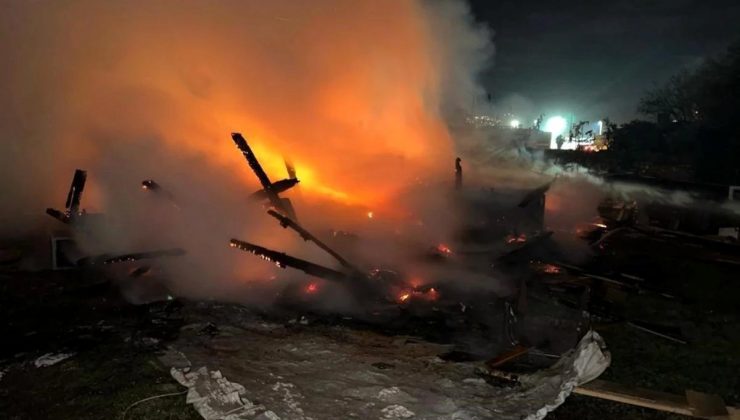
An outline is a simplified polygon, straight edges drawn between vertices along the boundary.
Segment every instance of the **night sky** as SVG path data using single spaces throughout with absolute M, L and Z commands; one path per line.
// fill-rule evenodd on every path
M 636 106 L 643 92 L 681 69 L 696 66 L 704 58 L 721 52 L 732 42 L 740 39 L 740 0 L 619 0 L 605 1 L 519 0 L 470 0 L 474 16 L 492 30 L 496 52 L 491 68 L 483 74 L 482 81 L 500 112 L 510 112 L 523 118 L 542 113 L 568 115 L 577 119 L 594 120 L 607 116 L 616 122 L 625 122 L 637 117 Z

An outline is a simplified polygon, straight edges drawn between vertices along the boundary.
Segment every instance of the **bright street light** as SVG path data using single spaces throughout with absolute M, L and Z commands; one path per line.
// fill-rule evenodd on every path
M 557 141 L 557 137 L 564 133 L 567 127 L 567 122 L 564 117 L 559 116 L 555 116 L 548 119 L 545 124 L 544 131 L 551 133 L 551 149 L 558 149 Z

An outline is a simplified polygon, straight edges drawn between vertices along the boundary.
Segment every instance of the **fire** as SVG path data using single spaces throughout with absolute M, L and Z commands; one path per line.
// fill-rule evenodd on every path
M 442 254 L 446 256 L 452 255 L 452 251 L 447 245 L 443 244 L 439 244 L 436 249 Z
M 412 279 L 408 285 L 412 290 L 407 289 L 400 292 L 397 299 L 399 303 L 404 303 L 412 299 L 416 300 L 435 301 L 439 299 L 439 293 L 436 288 L 430 287 L 426 290 L 419 279 Z
M 547 273 L 548 274 L 558 274 L 561 272 L 561 268 L 555 265 L 551 264 L 545 264 L 543 267 L 543 272 Z
M 313 282 L 307 285 L 305 289 L 306 293 L 311 294 L 312 294 L 318 291 L 318 287 L 317 283 L 313 283 Z
M 205 245 L 226 234 L 222 229 L 246 229 L 256 242 L 282 249 L 295 235 L 274 235 L 274 223 L 250 215 L 261 211 L 258 206 L 246 206 L 242 197 L 262 188 L 229 136 L 237 131 L 243 134 L 272 182 L 289 177 L 284 157 L 293 162 L 299 191 L 286 191 L 302 218 L 307 208 L 335 209 L 324 202 L 329 199 L 354 206 L 346 210 L 353 222 L 360 220 L 374 225 L 414 205 L 394 198 L 420 179 L 431 181 L 450 179 L 449 168 L 455 157 L 453 141 L 441 109 L 456 109 L 459 94 L 448 95 L 451 86 L 462 86 L 474 92 L 476 65 L 486 54 L 486 30 L 475 28 L 463 2 L 452 7 L 438 6 L 434 2 L 381 0 L 364 2 L 326 1 L 215 2 L 183 1 L 174 10 L 160 2 L 134 0 L 135 7 L 121 7 L 113 2 L 70 1 L 62 3 L 12 2 L 0 19 L 22 43 L 0 38 L 0 43 L 12 50 L 13 68 L 2 75 L 12 107 L 8 115 L 29 115 L 29 120 L 15 119 L 8 135 L 23 133 L 23 165 L 44 167 L 44 173 L 26 180 L 30 184 L 46 183 L 47 175 L 65 176 L 72 165 L 110 174 L 99 187 L 91 186 L 87 200 L 98 187 L 98 207 L 122 210 L 126 217 L 137 218 L 139 210 L 113 206 L 127 197 L 117 188 L 127 176 L 152 177 L 174 192 L 187 214 L 198 214 L 198 223 L 186 224 L 172 218 L 156 227 L 168 235 L 154 235 L 143 227 L 137 236 L 184 240 L 197 264 L 226 272 L 249 272 L 251 278 L 265 278 L 273 267 L 239 262 L 215 265 Z M 53 116 L 38 112 L 38 103 L 54 111 Z M 185 278 L 198 272 L 178 267 Z M 52 162 L 38 162 L 39 157 L 55 156 Z M 50 66 L 38 66 L 39 58 L 48 59 Z M 342 225 L 334 213 L 325 217 Z M 143 221 L 160 221 L 159 214 Z M 33 20 L 39 25 L 19 25 Z
M 513 234 L 509 234 L 506 238 L 506 242 L 507 244 L 518 243 L 523 243 L 527 241 L 527 237 L 526 234 L 521 234 L 517 235 Z
M 424 174 L 444 174 L 454 157 L 453 145 L 445 123 L 439 113 L 445 79 L 455 70 L 445 56 L 458 53 L 453 39 L 441 39 L 439 31 L 431 30 L 427 6 L 415 1 L 328 2 L 217 2 L 206 8 L 198 1 L 180 3 L 175 14 L 158 2 L 137 2 L 137 7 L 121 8 L 113 3 L 72 2 L 48 7 L 32 2 L 20 2 L 5 13 L 16 21 L 37 17 L 48 30 L 17 34 L 17 38 L 32 40 L 20 47 L 32 57 L 54 57 L 54 63 L 39 74 L 35 58 L 17 63 L 13 74 L 32 74 L 40 92 L 53 92 L 56 98 L 75 98 L 75 106 L 54 107 L 61 112 L 54 117 L 71 123 L 53 127 L 59 150 L 78 150 L 84 158 L 95 159 L 99 153 L 128 142 L 154 139 L 176 158 L 202 159 L 213 168 L 225 168 L 254 191 L 258 183 L 228 139 L 229 133 L 240 130 L 250 142 L 268 174 L 276 180 L 285 177 L 284 153 L 295 163 L 302 190 L 308 194 L 352 204 L 380 204 Z M 100 133 L 100 137 L 80 139 L 82 133 Z M 29 88 L 18 80 L 19 93 Z M 453 17 L 464 24 L 463 15 Z M 367 16 L 385 16 L 380 21 Z

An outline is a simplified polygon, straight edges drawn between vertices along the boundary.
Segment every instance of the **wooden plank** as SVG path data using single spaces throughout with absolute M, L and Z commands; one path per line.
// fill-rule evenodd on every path
M 705 418 L 714 417 L 728 417 L 728 412 L 725 403 L 722 398 L 716 395 L 702 393 L 690 390 L 686 390 L 686 398 L 693 411 L 696 416 Z
M 690 406 L 684 397 L 671 394 L 631 387 L 627 387 L 611 382 L 597 379 L 574 389 L 574 393 L 608 400 L 623 403 L 689 416 L 693 416 L 694 414 Z
M 626 386 L 603 380 L 597 379 L 588 383 L 575 388 L 573 392 L 578 394 L 668 412 L 694 417 L 720 419 L 740 420 L 740 411 L 737 407 L 727 406 L 719 396 L 691 391 L 686 391 L 686 397 L 682 396 L 661 392 Z
M 494 358 L 486 362 L 489 369 L 494 369 L 499 367 L 515 359 L 528 353 L 532 348 L 519 344 L 510 350 L 500 354 Z

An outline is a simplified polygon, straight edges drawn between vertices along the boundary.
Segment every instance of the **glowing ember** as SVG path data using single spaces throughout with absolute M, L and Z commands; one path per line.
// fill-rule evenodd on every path
M 558 274 L 561 272 L 561 268 L 555 265 L 551 264 L 545 264 L 543 267 L 543 272 L 547 273 L 548 274 Z
M 511 234 L 506 237 L 506 242 L 507 244 L 518 243 L 523 243 L 527 241 L 527 237 L 526 234 L 521 234 L 517 235 Z
M 306 293 L 311 294 L 312 294 L 318 291 L 318 285 L 315 283 L 311 283 L 307 285 L 305 289 Z
M 367 212 L 367 216 L 369 219 L 373 219 L 374 217 L 374 213 L 373 211 L 369 211 Z
M 452 251 L 447 245 L 443 244 L 439 244 L 436 249 L 442 254 L 448 256 L 452 254 Z
M 403 302 L 407 301 L 410 297 L 411 296 L 410 293 L 404 293 L 399 296 L 399 302 Z

